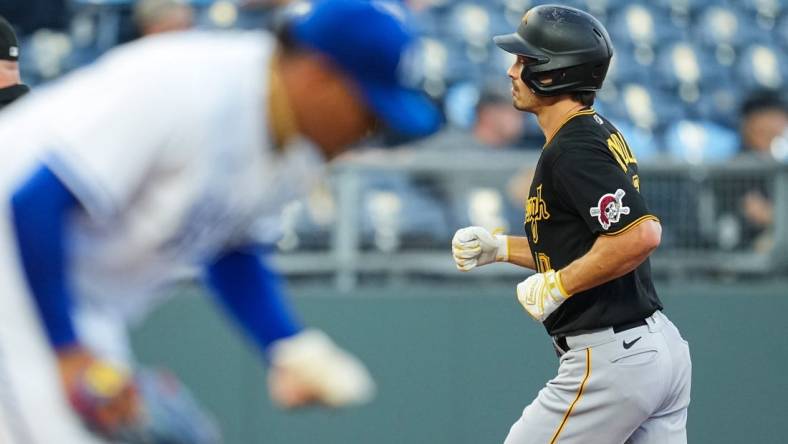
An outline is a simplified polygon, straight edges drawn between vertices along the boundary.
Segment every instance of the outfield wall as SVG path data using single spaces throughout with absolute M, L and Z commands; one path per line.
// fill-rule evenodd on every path
M 462 286 L 438 285 L 363 287 L 352 293 L 339 295 L 318 287 L 293 287 L 298 308 L 307 322 L 324 329 L 365 360 L 378 380 L 380 392 L 375 402 L 364 408 L 335 413 L 312 410 L 287 415 L 272 408 L 266 396 L 264 369 L 260 360 L 215 311 L 211 302 L 196 291 L 187 291 L 157 312 L 135 335 L 135 345 L 142 361 L 172 367 L 219 418 L 229 444 L 466 444 L 501 443 L 512 423 L 546 380 L 556 373 L 557 360 L 546 335 L 518 306 L 511 286 L 466 284 Z M 689 427 L 690 444 L 777 444 L 786 442 L 785 419 L 788 405 L 788 284 L 777 282 L 769 284 L 658 285 L 669 314 L 691 344 L 694 375 Z

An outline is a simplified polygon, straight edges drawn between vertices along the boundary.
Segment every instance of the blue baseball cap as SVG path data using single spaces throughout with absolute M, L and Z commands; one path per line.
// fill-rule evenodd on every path
M 440 124 L 439 112 L 430 100 L 420 91 L 408 85 L 408 76 L 405 71 L 408 67 L 415 42 L 415 37 L 405 23 L 403 15 L 396 4 L 363 0 L 316 0 L 306 12 L 293 18 L 290 23 L 290 34 L 297 44 L 325 55 L 357 83 L 367 104 L 386 126 L 401 133 L 413 136 L 423 136 L 435 132 Z

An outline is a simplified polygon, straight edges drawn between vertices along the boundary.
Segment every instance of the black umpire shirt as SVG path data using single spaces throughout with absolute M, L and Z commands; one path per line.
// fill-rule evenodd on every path
M 639 191 L 640 185 L 635 157 L 623 137 L 614 126 L 591 109 L 585 109 L 569 117 L 545 146 L 537 164 L 526 207 L 525 229 L 538 272 L 559 270 L 589 251 L 598 236 L 614 236 L 624 233 L 646 220 L 658 220 L 648 209 Z M 599 286 L 573 295 L 543 322 L 549 334 L 555 336 L 615 326 L 646 318 L 662 307 L 652 282 L 649 260 L 647 260 L 632 272 Z
M 29 92 L 29 87 L 23 84 L 19 84 L 4 88 L 0 88 L 0 108 L 3 108 L 19 98 L 25 94 Z

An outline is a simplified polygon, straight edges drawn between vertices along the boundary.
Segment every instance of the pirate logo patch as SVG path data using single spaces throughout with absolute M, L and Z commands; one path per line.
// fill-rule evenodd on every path
M 621 215 L 628 215 L 631 209 L 623 204 L 622 200 L 626 193 L 621 189 L 617 189 L 614 194 L 605 194 L 600 198 L 596 207 L 590 208 L 590 215 L 597 218 L 601 226 L 606 230 L 613 224 L 619 222 Z

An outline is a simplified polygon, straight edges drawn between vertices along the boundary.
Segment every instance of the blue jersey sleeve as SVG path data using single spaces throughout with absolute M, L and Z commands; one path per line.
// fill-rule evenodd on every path
M 232 317 L 253 340 L 258 347 L 265 353 L 267 348 L 273 341 L 294 335 L 302 329 L 288 303 L 281 276 L 269 266 L 259 251 L 238 249 L 224 254 L 206 267 L 206 278 L 218 299 Z
M 75 344 L 77 339 L 71 315 L 71 304 L 72 298 L 68 288 L 65 270 L 67 265 L 64 242 L 67 219 L 71 211 L 79 207 L 75 197 L 47 167 L 41 167 L 25 182 L 14 193 L 11 200 L 13 219 L 19 253 L 28 284 L 50 342 L 54 348 L 64 348 Z

